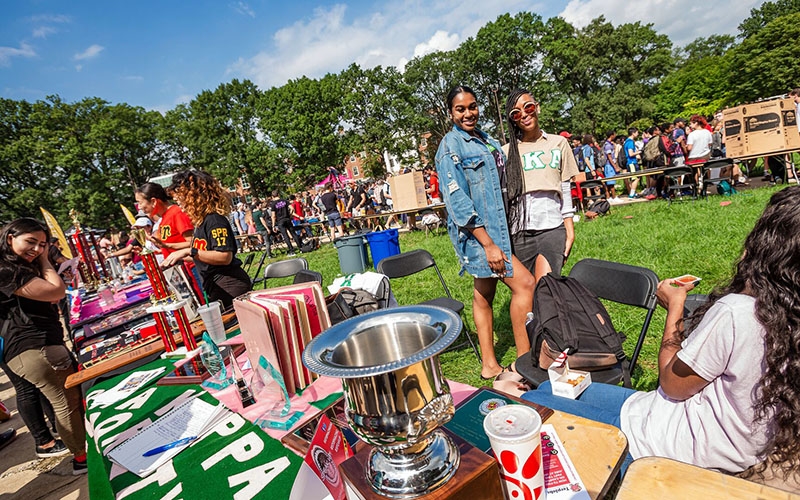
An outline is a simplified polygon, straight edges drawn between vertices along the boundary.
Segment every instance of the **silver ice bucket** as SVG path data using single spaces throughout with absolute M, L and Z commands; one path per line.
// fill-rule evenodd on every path
M 346 414 L 352 430 L 364 441 L 373 446 L 366 469 L 367 480 L 375 491 L 385 496 L 396 498 L 412 498 L 434 490 L 449 480 L 458 468 L 460 457 L 457 447 L 445 433 L 437 428 L 451 419 L 455 411 L 449 387 L 442 374 L 438 354 L 454 341 L 462 328 L 460 317 L 452 311 L 439 307 L 418 305 L 381 310 L 352 318 L 332 327 L 312 340 L 303 352 L 303 362 L 314 373 L 343 379 Z

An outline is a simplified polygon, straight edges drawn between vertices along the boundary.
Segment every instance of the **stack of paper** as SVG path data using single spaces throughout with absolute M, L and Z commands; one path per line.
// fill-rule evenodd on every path
M 112 450 L 107 456 L 110 460 L 141 477 L 145 477 L 195 442 L 226 418 L 229 410 L 221 404 L 214 405 L 195 397 L 187 400 Z
M 311 339 L 331 326 L 321 286 L 315 282 L 311 282 L 251 292 L 234 300 L 234 306 L 251 365 L 257 367 L 260 355 L 265 357 L 283 376 L 287 391 L 290 395 L 312 383 L 316 376 L 302 364 L 302 352 Z

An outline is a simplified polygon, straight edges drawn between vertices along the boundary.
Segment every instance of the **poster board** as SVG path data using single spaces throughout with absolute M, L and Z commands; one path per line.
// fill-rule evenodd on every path
M 725 142 L 727 156 L 731 158 L 765 156 L 800 149 L 800 134 L 797 127 L 796 107 L 792 98 L 783 98 L 747 104 L 724 110 L 723 115 Z

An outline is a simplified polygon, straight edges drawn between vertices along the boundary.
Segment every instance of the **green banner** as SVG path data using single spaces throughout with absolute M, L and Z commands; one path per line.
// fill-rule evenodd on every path
M 173 408 L 200 391 L 202 399 L 214 404 L 218 402 L 198 385 L 156 386 L 154 381 L 126 399 L 103 409 L 87 410 L 86 417 L 89 474 L 89 491 L 91 499 L 198 499 L 205 498 L 219 500 L 225 499 L 244 500 L 255 498 L 283 499 L 288 498 L 302 459 L 284 447 L 277 441 L 236 413 L 231 412 L 229 417 L 196 443 L 183 451 L 152 474 L 143 479 L 109 461 L 106 456 L 112 449 Z M 130 373 L 97 384 L 87 395 L 87 405 L 99 391 L 111 388 Z M 151 370 L 162 366 L 171 367 L 173 362 L 158 360 L 135 371 Z

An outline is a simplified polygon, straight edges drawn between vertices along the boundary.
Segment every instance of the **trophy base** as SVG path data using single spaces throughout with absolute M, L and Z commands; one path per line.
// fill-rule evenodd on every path
M 417 498 L 417 500 L 436 500 L 473 498 L 483 500 L 505 500 L 498 465 L 494 458 L 484 453 L 445 428 L 436 430 L 437 433 L 442 431 L 455 445 L 458 451 L 456 469 L 452 478 L 441 480 L 437 485 L 428 485 L 419 493 L 398 495 L 376 490 L 367 474 L 373 448 L 361 441 L 354 449 L 356 455 L 340 464 L 339 470 L 346 484 L 348 499 L 355 500 L 383 500 L 387 498 Z
M 450 438 L 440 430 L 436 430 L 430 436 L 426 447 L 415 453 L 400 453 L 390 454 L 384 453 L 375 448 L 371 451 L 367 465 L 367 480 L 376 492 L 386 497 L 403 499 L 414 498 L 437 489 L 449 480 L 455 473 L 458 468 L 460 460 L 459 450 Z

